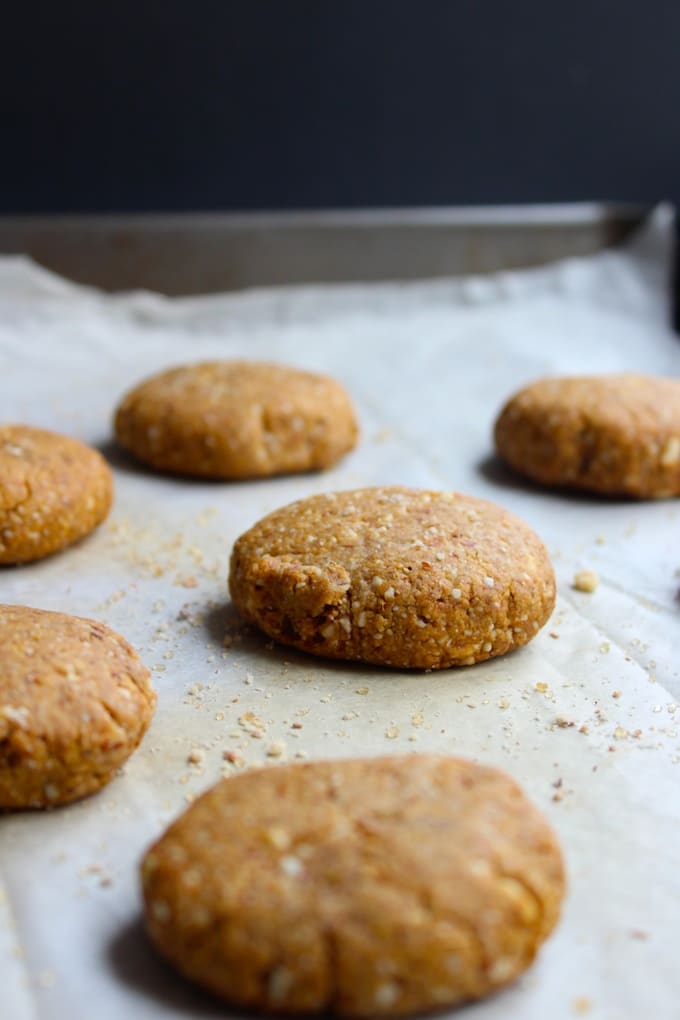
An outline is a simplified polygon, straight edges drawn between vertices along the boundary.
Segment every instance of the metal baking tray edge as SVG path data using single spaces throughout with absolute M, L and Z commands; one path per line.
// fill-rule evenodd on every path
M 47 268 L 73 280 L 109 291 L 147 289 L 170 295 L 212 293 L 253 287 L 308 283 L 361 282 L 456 276 L 539 265 L 559 258 L 589 254 L 623 241 L 638 227 L 649 210 L 641 205 L 586 204 L 263 213 L 191 213 L 0 218 L 0 254 L 25 254 Z

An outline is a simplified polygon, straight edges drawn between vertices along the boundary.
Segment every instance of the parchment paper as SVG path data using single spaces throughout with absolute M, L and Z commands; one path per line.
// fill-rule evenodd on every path
M 678 502 L 614 502 L 540 492 L 514 478 L 491 458 L 490 426 L 503 400 L 516 388 L 540 374 L 624 370 L 680 374 L 680 341 L 668 328 L 669 213 L 661 209 L 629 248 L 524 273 L 402 285 L 315 287 L 180 300 L 139 293 L 115 298 L 69 284 L 22 259 L 0 260 L 0 417 L 59 429 L 97 445 L 112 459 L 117 498 L 110 520 L 89 540 L 43 563 L 0 572 L 0 600 L 94 616 L 128 636 L 154 671 L 160 704 L 150 732 L 119 778 L 95 798 L 46 814 L 17 814 L 0 818 L 0 1017 L 4 1020 L 152 1020 L 222 1016 L 225 1008 L 177 978 L 149 950 L 141 928 L 136 866 L 144 849 L 191 798 L 233 767 L 222 758 L 225 750 L 240 751 L 247 763 L 430 750 L 467 755 L 509 769 L 547 814 L 562 838 L 571 886 L 561 924 L 528 974 L 513 988 L 458 1016 L 538 1020 L 585 1015 L 595 1020 L 680 1018 L 680 770 L 678 637 Z M 255 633 L 241 632 L 229 612 L 226 578 L 231 543 L 258 517 L 284 503 L 314 492 L 382 483 L 461 489 L 502 503 L 528 520 L 546 540 L 555 562 L 560 593 L 554 617 L 528 648 L 484 665 L 434 673 L 406 673 L 329 663 L 274 646 Z M 361 416 L 362 445 L 333 470 L 323 474 L 239 484 L 183 482 L 146 474 L 111 445 L 110 412 L 123 391 L 154 369 L 207 356 L 269 358 L 334 374 L 350 388 Z M 598 571 L 601 586 L 591 595 L 572 590 L 573 575 L 585 566 Z M 263 738 L 249 735 L 241 718 L 251 711 L 266 725 Z

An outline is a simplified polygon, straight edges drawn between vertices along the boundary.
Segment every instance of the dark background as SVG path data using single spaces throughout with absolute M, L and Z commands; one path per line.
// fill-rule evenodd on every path
M 615 200 L 648 202 L 680 196 L 680 0 L 250 0 L 120 0 L 2 5 L 0 32 L 0 213 L 346 207 Z

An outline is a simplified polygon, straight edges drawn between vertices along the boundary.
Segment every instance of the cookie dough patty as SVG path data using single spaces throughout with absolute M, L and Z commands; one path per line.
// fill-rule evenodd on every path
M 628 374 L 594 377 L 542 379 L 521 390 L 504 407 L 495 425 L 495 442 L 497 453 L 519 472 L 544 485 L 565 486 L 609 495 L 642 498 L 660 498 L 680 495 L 680 380 Z
M 90 533 L 108 515 L 113 497 L 113 483 L 111 473 L 103 457 L 95 450 L 72 438 L 30 426 L 9 424 L 0 426 L 0 564 L 17 564 L 40 559 L 64 548 Z
M 196 801 L 144 857 L 142 875 L 148 930 L 159 951 L 187 976 L 237 1005 L 287 1012 L 329 1011 L 344 1016 L 396 1016 L 481 998 L 523 973 L 556 923 L 565 887 L 560 850 L 546 821 L 505 773 L 459 759 L 425 755 L 366 760 L 299 764 L 249 772 L 223 781 Z
M 264 518 L 237 540 L 231 557 L 230 588 L 233 603 L 242 616 L 279 641 L 319 655 L 401 667 L 432 668 L 471 664 L 502 654 L 529 642 L 553 611 L 556 584 L 548 553 L 539 538 L 523 521 L 493 503 L 456 493 L 385 487 L 317 495 L 285 507 Z
M 157 700 L 149 681 L 149 672 L 132 648 L 122 637 L 95 621 L 37 609 L 0 605 L 0 808 L 37 808 L 63 804 L 94 792 L 109 781 L 139 743 L 148 726 Z
M 227 479 L 240 479 L 328 468 L 355 446 L 358 432 L 353 408 L 347 392 L 332 378 L 273 364 L 250 362 L 212 362 L 175 368 L 150 378 L 129 393 L 120 404 L 115 417 L 115 433 L 122 446 L 155 469 L 179 474 Z

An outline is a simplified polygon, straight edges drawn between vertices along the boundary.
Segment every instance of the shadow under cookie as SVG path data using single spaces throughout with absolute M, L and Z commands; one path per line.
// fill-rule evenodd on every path
M 604 507 L 621 504 L 637 504 L 641 502 L 640 498 L 624 495 L 603 495 L 564 486 L 549 486 L 536 482 L 516 471 L 495 455 L 491 454 L 477 463 L 476 468 L 480 476 L 493 485 L 506 489 L 544 497 L 563 500 L 567 499 L 573 502 L 587 505 Z
M 141 918 L 137 918 L 120 929 L 105 949 L 106 962 L 113 971 L 115 978 L 134 991 L 153 1000 L 161 1007 L 170 1009 L 173 1015 L 183 1014 L 199 1020 L 229 1016 L 230 1012 L 225 1006 L 206 992 L 184 979 L 155 952 L 146 935 Z
M 250 659 L 260 660 L 263 665 L 293 668 L 301 675 L 308 673 L 317 681 L 320 677 L 319 670 L 321 665 L 324 671 L 346 676 L 352 672 L 387 682 L 394 682 L 395 673 L 405 676 L 429 674 L 431 670 L 416 668 L 406 668 L 376 665 L 358 660 L 344 660 L 321 656 L 295 648 L 277 641 L 253 625 L 243 621 L 230 601 L 207 610 L 203 623 L 209 638 L 220 648 L 232 648 Z M 453 671 L 463 671 L 466 667 L 449 667 Z

